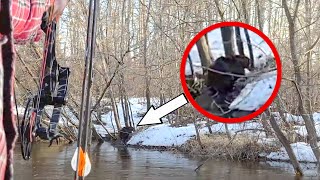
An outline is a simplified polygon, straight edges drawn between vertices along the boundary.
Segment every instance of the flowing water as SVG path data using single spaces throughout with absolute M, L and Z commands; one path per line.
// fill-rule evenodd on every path
M 91 173 L 84 179 L 89 180 L 102 180 L 113 179 L 117 180 L 128 179 L 138 180 L 147 179 L 164 180 L 169 179 L 186 180 L 190 179 L 209 180 L 223 179 L 230 180 L 256 180 L 260 179 L 265 180 L 278 180 L 295 179 L 291 170 L 287 167 L 272 167 L 266 163 L 244 163 L 220 160 L 212 160 L 206 161 L 197 172 L 194 171 L 203 161 L 187 157 L 180 154 L 174 154 L 170 152 L 163 152 L 120 147 L 115 147 L 108 143 L 100 145 L 92 144 L 90 157 L 92 165 Z M 71 167 L 70 162 L 75 150 L 76 145 L 46 147 L 48 144 L 42 143 L 34 145 L 31 159 L 27 161 L 23 160 L 20 154 L 20 147 L 19 143 L 15 149 L 14 162 L 15 180 L 47 180 L 62 180 L 67 179 L 72 180 L 74 176 L 74 172 Z M 306 179 L 320 179 L 314 175 L 303 178 Z

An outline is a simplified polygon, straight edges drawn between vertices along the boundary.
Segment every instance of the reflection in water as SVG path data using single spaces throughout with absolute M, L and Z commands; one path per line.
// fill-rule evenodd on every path
M 131 166 L 131 160 L 130 153 L 126 147 L 121 147 L 117 149 L 117 157 L 118 161 L 121 163 L 121 169 L 132 169 Z
M 101 145 L 92 145 L 90 157 L 92 165 L 92 171 L 86 178 L 87 180 L 126 179 L 140 180 L 143 179 L 169 179 L 186 180 L 190 179 L 213 180 L 217 179 L 236 180 L 254 180 L 261 179 L 265 180 L 269 179 L 276 180 L 294 179 L 293 174 L 285 172 L 279 168 L 272 168 L 265 163 L 241 163 L 228 161 L 212 160 L 206 162 L 197 173 L 193 170 L 202 162 L 195 159 L 187 158 L 182 155 L 173 154 L 169 152 L 162 152 L 147 150 L 140 150 L 123 147 L 117 147 L 111 146 L 108 142 Z M 33 149 L 32 158 L 28 161 L 23 160 L 20 154 L 20 147 L 17 145 L 14 158 L 15 180 L 42 180 L 49 179 L 56 180 L 73 179 L 74 173 L 70 164 L 71 159 L 75 150 L 76 145 L 47 147 L 47 144 L 36 144 Z

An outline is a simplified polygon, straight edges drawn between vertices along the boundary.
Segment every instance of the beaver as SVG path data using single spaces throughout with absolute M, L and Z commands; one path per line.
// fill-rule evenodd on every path
M 211 69 L 223 72 L 240 75 L 245 75 L 245 68 L 249 68 L 251 60 L 247 57 L 243 55 L 236 55 L 232 56 L 220 57 L 213 62 L 209 67 Z M 217 92 L 220 94 L 226 94 L 231 91 L 232 91 L 234 83 L 239 77 L 234 76 L 230 75 L 225 75 L 215 72 L 208 70 L 208 72 L 206 82 L 207 87 L 208 87 L 213 91 Z

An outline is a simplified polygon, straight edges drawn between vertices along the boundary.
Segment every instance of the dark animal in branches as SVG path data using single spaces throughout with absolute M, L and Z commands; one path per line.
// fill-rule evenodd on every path
M 132 132 L 133 134 L 134 128 L 132 127 L 124 127 L 120 130 L 119 135 L 120 139 L 124 142 L 122 143 L 126 143 L 131 137 Z
M 245 75 L 245 68 L 249 68 L 250 64 L 250 60 L 248 57 L 241 55 L 233 55 L 235 56 L 220 57 L 213 62 L 209 67 L 211 69 L 232 74 L 241 75 Z M 216 72 L 215 72 L 208 70 L 208 74 L 207 76 L 206 83 L 207 87 L 211 89 L 211 91 L 216 92 L 214 93 L 218 92 L 221 97 L 221 95 L 225 95 L 229 92 L 232 91 L 234 83 L 239 77 L 238 77 L 231 75 L 227 75 Z

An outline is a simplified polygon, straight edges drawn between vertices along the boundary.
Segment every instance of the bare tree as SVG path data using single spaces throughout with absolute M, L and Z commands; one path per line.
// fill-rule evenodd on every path
M 221 32 L 224 48 L 225 53 L 228 57 L 228 55 L 234 55 L 235 53 L 233 41 L 234 41 L 234 32 L 233 27 L 223 27 L 221 28 Z
M 204 67 L 209 67 L 209 66 L 211 62 L 210 54 L 210 50 L 208 46 L 208 44 L 205 37 L 204 36 L 200 38 L 196 44 L 198 49 L 199 54 L 201 62 L 201 65 Z M 207 70 L 206 68 L 203 68 L 203 74 L 206 74 Z
M 240 55 L 244 55 L 244 51 L 243 42 L 241 36 L 240 27 L 235 27 L 236 37 L 236 42 L 238 50 Z
M 296 173 L 296 175 L 302 176 L 303 174 L 303 172 L 297 159 L 293 151 L 291 145 L 290 147 L 290 143 L 281 131 L 274 117 L 271 113 L 270 109 L 268 109 L 267 108 L 266 113 L 270 118 L 270 123 L 273 129 L 279 140 L 284 147 L 286 151 L 287 152 L 290 159 L 291 163 L 293 166 Z
M 290 13 L 289 8 L 286 1 L 282 0 L 282 4 L 289 24 L 289 39 L 291 54 L 291 59 L 293 63 L 294 67 L 295 81 L 292 81 L 294 84 L 297 91 L 298 97 L 299 95 L 298 102 L 298 106 L 299 112 L 303 118 L 305 122 L 305 124 L 308 134 L 310 138 L 310 144 L 313 151 L 317 159 L 318 163 L 320 162 L 320 151 L 317 144 L 317 135 L 314 123 L 312 117 L 305 108 L 304 106 L 304 102 L 303 97 L 301 93 L 300 87 L 302 79 L 300 67 L 296 48 L 295 31 L 295 23 L 297 16 L 298 9 L 300 2 L 300 0 L 298 0 L 295 7 L 294 13 L 293 17 Z
M 151 99 L 150 88 L 150 79 L 148 65 L 147 55 L 148 51 L 147 45 L 148 39 L 148 26 L 150 14 L 150 10 L 152 2 L 152 0 L 149 0 L 148 6 L 146 7 L 144 2 L 142 6 L 142 11 L 143 13 L 141 14 L 143 22 L 143 60 L 145 71 L 145 79 L 146 87 L 145 92 L 147 103 L 147 108 L 148 110 L 151 106 L 151 104 L 150 97 Z

